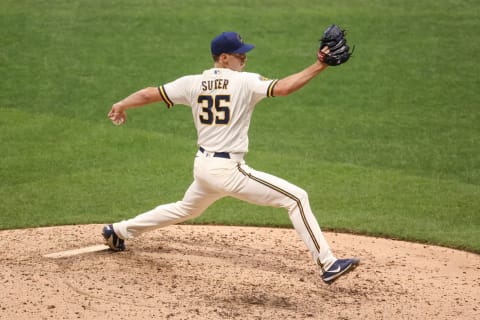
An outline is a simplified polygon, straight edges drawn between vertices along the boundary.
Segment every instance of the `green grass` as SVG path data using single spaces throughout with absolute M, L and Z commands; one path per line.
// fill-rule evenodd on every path
M 4 0 L 0 5 L 0 152 L 0 229 L 66 224 L 99 223 L 128 218 L 159 204 L 179 200 L 192 180 L 192 163 L 195 150 L 195 133 L 188 108 L 178 106 L 170 110 L 159 104 L 129 112 L 129 123 L 123 127 L 113 127 L 105 116 L 112 103 L 145 86 L 162 84 L 185 74 L 197 73 L 212 65 L 209 49 L 210 39 L 223 30 L 236 30 L 257 47 L 249 56 L 248 69 L 272 78 L 283 77 L 308 65 L 315 59 L 315 49 L 323 29 L 330 23 L 337 23 L 348 29 L 349 42 L 356 45 L 354 56 L 345 66 L 330 68 L 299 92 L 289 97 L 264 100 L 256 109 L 251 127 L 249 163 L 252 167 L 278 175 L 306 189 L 322 228 L 432 243 L 480 252 L 480 113 L 478 43 L 480 5 L 474 1 L 346 1 L 330 6 L 310 1 L 202 1 L 114 1 L 62 1 Z M 284 210 L 249 205 L 233 199 L 223 199 L 192 223 L 292 226 Z

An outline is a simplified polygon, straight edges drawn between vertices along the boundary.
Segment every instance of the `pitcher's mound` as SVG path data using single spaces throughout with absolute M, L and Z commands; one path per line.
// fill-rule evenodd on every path
M 323 283 L 304 245 L 293 230 L 261 228 L 181 225 L 156 230 L 126 243 L 127 251 L 116 253 L 102 249 L 101 225 L 87 225 L 0 231 L 0 319 L 228 319 L 480 319 L 480 255 L 444 248 L 376 238 L 333 233 L 324 233 L 338 257 L 356 256 L 362 260 L 360 266 L 330 286 Z

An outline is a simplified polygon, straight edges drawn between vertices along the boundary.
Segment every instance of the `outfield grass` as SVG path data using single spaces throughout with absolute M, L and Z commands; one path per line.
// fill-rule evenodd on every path
M 283 77 L 312 63 L 321 32 L 329 23 L 338 23 L 347 28 L 350 42 L 356 45 L 354 57 L 345 66 L 330 68 L 300 92 L 288 97 L 264 100 L 257 109 L 251 126 L 249 164 L 254 168 L 276 174 L 301 186 L 309 192 L 312 206 L 323 228 L 440 244 L 480 252 L 480 118 L 478 43 L 480 5 L 473 1 L 346 1 L 330 6 L 305 0 L 290 3 L 286 1 L 173 1 L 61 1 L 5 0 L 0 3 L 0 151 L 0 229 L 64 224 L 101 223 L 130 217 L 160 204 L 180 199 L 192 180 L 192 161 L 196 146 L 195 133 L 188 108 L 178 106 L 170 110 L 159 104 L 130 112 L 128 125 L 113 127 L 105 116 L 112 103 L 142 87 L 164 83 L 185 74 L 200 72 L 212 65 L 209 50 L 209 40 L 223 30 L 236 30 L 257 47 L 249 56 L 248 69 L 272 78 Z M 213 205 L 196 223 L 290 226 L 287 214 L 279 209 L 257 207 L 231 199 L 224 199 Z

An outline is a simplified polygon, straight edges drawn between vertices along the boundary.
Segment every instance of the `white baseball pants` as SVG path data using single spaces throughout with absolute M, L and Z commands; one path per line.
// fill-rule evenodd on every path
M 311 209 L 306 191 L 278 177 L 252 169 L 243 161 L 243 154 L 230 154 L 230 159 L 215 157 L 213 153 L 198 151 L 194 164 L 194 181 L 189 187 L 181 201 L 162 205 L 128 220 L 113 224 L 114 230 L 119 237 L 125 239 L 135 237 L 144 232 L 166 226 L 179 223 L 199 216 L 212 204 L 218 199 L 229 196 L 254 204 L 259 205 L 286 208 L 295 229 L 310 251 L 314 260 L 323 270 L 327 270 L 336 260 L 327 242 Z

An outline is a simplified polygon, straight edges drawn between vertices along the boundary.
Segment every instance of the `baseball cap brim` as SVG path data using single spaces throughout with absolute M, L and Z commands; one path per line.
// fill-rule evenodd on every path
M 255 46 L 251 44 L 243 44 L 241 47 L 234 51 L 229 53 L 237 53 L 241 54 L 242 53 L 246 53 L 252 50 Z

